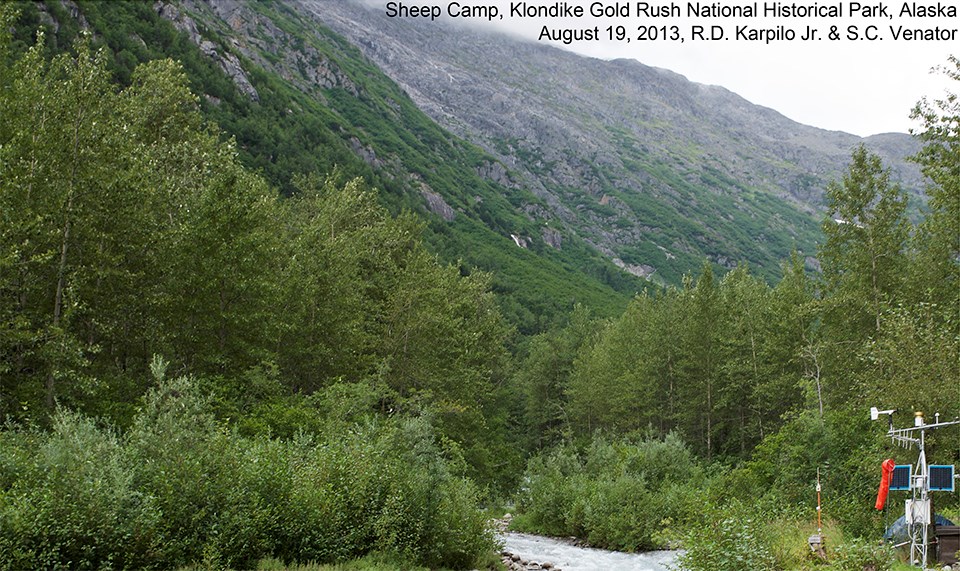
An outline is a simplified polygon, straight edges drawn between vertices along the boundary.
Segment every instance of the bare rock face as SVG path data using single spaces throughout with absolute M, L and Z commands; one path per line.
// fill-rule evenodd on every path
M 61 5 L 67 10 L 71 17 L 79 23 L 81 29 L 87 30 L 91 29 L 89 23 L 84 16 L 78 5 L 72 0 L 61 0 Z
M 445 221 L 449 222 L 454 220 L 456 216 L 456 212 L 446 202 L 441 195 L 431 190 L 424 184 L 422 184 L 421 193 L 427 202 L 428 207 L 430 211 L 442 217 Z
M 153 6 L 160 16 L 168 20 L 179 30 L 184 32 L 192 42 L 199 46 L 202 52 L 217 63 L 231 79 L 240 91 L 242 93 L 253 101 L 259 101 L 259 94 L 252 84 L 239 59 L 235 54 L 221 49 L 211 41 L 204 39 L 200 33 L 195 21 L 189 14 L 176 5 L 159 0 Z M 236 2 L 229 2 L 225 0 L 216 0 L 210 3 L 215 7 L 231 4 L 236 8 Z
M 202 41 L 199 31 L 194 20 L 188 16 L 182 13 L 176 4 L 158 0 L 154 5 L 155 11 L 163 18 L 171 22 L 175 28 L 183 32 L 187 35 L 191 42 L 199 46 Z
M 209 57 L 218 63 L 242 93 L 254 101 L 259 101 L 259 95 L 241 61 L 240 56 L 264 68 L 273 70 L 283 78 L 308 93 L 315 93 L 319 90 L 341 88 L 357 97 L 360 92 L 356 84 L 332 62 L 313 47 L 290 36 L 269 19 L 261 16 L 251 9 L 249 2 L 237 0 L 180 0 L 179 5 L 167 0 L 159 0 L 154 4 L 157 13 L 174 24 L 176 28 L 184 32 Z M 229 49 L 224 49 L 208 39 L 203 38 L 196 23 L 196 18 L 200 18 L 206 26 L 220 26 L 224 36 L 230 38 Z
M 368 145 L 364 145 L 357 137 L 351 137 L 350 142 L 351 147 L 356 154 L 368 164 L 373 167 L 376 168 L 383 166 L 383 162 L 377 156 L 374 150 Z
M 345 75 L 328 60 L 317 57 L 309 60 L 311 64 L 316 61 L 316 65 L 307 65 L 303 66 L 305 76 L 308 81 L 325 89 L 340 88 L 344 89 L 355 96 L 360 94 L 354 82 Z
M 477 174 L 482 177 L 490 180 L 507 188 L 517 188 L 515 181 L 511 180 L 507 171 L 503 164 L 499 162 L 493 162 L 487 161 L 477 168 Z
M 248 78 L 239 60 L 234 54 L 227 52 L 222 53 L 212 42 L 204 40 L 200 44 L 200 48 L 203 53 L 218 63 L 223 70 L 231 79 L 240 91 L 253 101 L 259 101 L 259 94 Z
M 542 240 L 548 245 L 556 249 L 561 249 L 562 243 L 562 235 L 555 228 L 545 227 L 542 230 Z
M 74 0 L 60 0 L 60 5 L 67 13 L 69 17 L 77 22 L 81 29 L 87 31 L 91 30 L 91 26 L 80 8 Z M 60 30 L 60 23 L 50 11 L 49 7 L 45 3 L 39 2 L 36 5 L 41 22 L 51 28 L 55 34 Z
M 613 258 L 613 263 L 618 267 L 633 275 L 647 279 L 648 279 L 655 273 L 656 269 L 653 267 L 645 264 L 641 265 L 629 264 L 618 258 Z
M 244 29 L 246 23 L 250 20 L 242 4 L 236 0 L 207 0 L 209 4 L 218 17 L 229 24 L 235 31 L 240 31 Z
M 40 19 L 43 24 L 49 26 L 56 34 L 59 30 L 59 22 L 51 15 L 47 6 L 43 3 L 38 3 L 37 5 L 39 12 Z

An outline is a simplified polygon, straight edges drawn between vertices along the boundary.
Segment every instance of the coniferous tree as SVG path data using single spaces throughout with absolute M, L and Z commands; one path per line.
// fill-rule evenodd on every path
M 918 138 L 925 144 L 915 159 L 928 179 L 926 213 L 910 243 L 910 260 L 900 304 L 885 313 L 891 325 L 882 335 L 864 345 L 864 359 L 867 365 L 861 379 L 863 391 L 886 408 L 900 408 L 908 410 L 933 410 L 952 415 L 960 411 L 960 394 L 955 381 L 960 377 L 960 231 L 960 102 L 956 94 L 949 93 L 942 99 L 920 101 L 913 113 L 913 118 L 923 120 L 923 129 Z M 952 80 L 960 80 L 960 60 L 952 56 L 949 66 L 942 70 Z
M 593 342 L 600 323 L 591 317 L 590 310 L 578 304 L 574 309 L 567 324 L 561 329 L 540 334 L 531 340 L 528 352 L 516 374 L 516 381 L 523 391 L 525 423 L 532 440 L 531 447 L 538 449 L 560 443 L 570 430 L 569 389 L 575 362 L 582 350 Z
M 782 423 L 784 414 L 804 404 L 804 387 L 808 380 L 812 380 L 812 392 L 818 407 L 820 401 L 816 375 L 816 364 L 807 360 L 808 348 L 817 341 L 814 329 L 816 314 L 813 297 L 813 280 L 805 273 L 803 260 L 797 252 L 793 252 L 790 259 L 783 264 L 783 277 L 770 293 L 771 313 L 764 327 L 765 349 L 765 361 L 768 365 L 767 374 L 755 391 L 761 412 L 759 429 L 761 438 L 772 432 Z
M 719 338 L 723 328 L 718 287 L 711 265 L 706 260 L 694 287 L 687 287 L 684 291 L 682 334 L 682 354 L 680 365 L 684 379 L 680 389 L 685 401 L 681 426 L 684 433 L 695 442 L 694 447 L 710 461 L 716 450 L 716 433 L 718 426 L 718 413 L 721 359 Z
M 723 365 L 721 366 L 719 394 L 717 405 L 723 422 L 725 452 L 744 457 L 758 439 L 761 411 L 755 396 L 769 374 L 764 360 L 766 343 L 765 326 L 771 316 L 769 303 L 770 291 L 767 285 L 750 274 L 746 265 L 740 265 L 722 278 L 720 285 L 720 297 L 724 319 L 717 325 L 722 328 L 720 339 Z
M 571 417 L 581 434 L 588 434 L 597 429 L 610 429 L 625 432 L 644 428 L 650 424 L 660 422 L 660 393 L 656 374 L 653 368 L 657 362 L 651 359 L 656 334 L 653 314 L 657 309 L 656 301 L 645 293 L 632 301 L 622 316 L 611 322 L 600 333 L 594 343 L 582 352 L 576 363 L 568 391 Z
M 659 385 L 660 396 L 657 413 L 660 433 L 664 435 L 680 426 L 685 405 L 681 389 L 683 382 L 681 360 L 683 354 L 682 339 L 683 332 L 680 326 L 683 321 L 683 291 L 676 288 L 670 288 L 656 297 L 656 306 L 650 317 L 655 333 L 648 356 Z

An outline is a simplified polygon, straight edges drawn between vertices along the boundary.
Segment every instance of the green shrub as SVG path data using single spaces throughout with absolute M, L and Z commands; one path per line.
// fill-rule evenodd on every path
M 652 493 L 644 479 L 633 476 L 624 476 L 614 479 L 603 479 L 593 482 L 592 492 L 585 510 L 584 526 L 588 531 L 587 539 L 592 544 L 623 551 L 645 550 L 655 548 L 652 542 L 652 536 L 659 530 L 660 516 L 655 494 Z
M 525 476 L 526 485 L 521 495 L 518 507 L 521 513 L 515 525 L 519 528 L 551 535 L 573 535 L 586 538 L 592 545 L 626 551 L 646 550 L 662 547 L 667 535 L 663 531 L 665 526 L 691 521 L 696 515 L 696 507 L 705 475 L 689 450 L 677 436 L 671 434 L 662 440 L 647 436 L 611 440 L 597 435 L 581 456 L 570 446 L 557 448 L 531 460 Z
M 705 513 L 705 522 L 694 527 L 684 542 L 685 552 L 678 557 L 678 566 L 685 571 L 774 571 L 779 568 L 774 553 L 772 539 L 758 512 L 739 503 L 735 502 L 722 509 L 712 508 Z
M 232 567 L 250 566 L 263 554 L 263 538 L 258 526 L 260 508 L 259 497 L 245 493 L 241 486 L 243 460 L 237 437 L 219 426 L 212 413 L 210 397 L 202 394 L 192 380 L 183 378 L 162 383 L 144 397 L 143 407 L 126 438 L 129 463 L 134 467 L 137 487 L 152 498 L 162 513 L 161 532 L 164 538 L 159 559 L 177 566 L 200 560 L 213 560 Z
M 136 488 L 133 471 L 124 459 L 121 441 L 112 431 L 98 427 L 91 419 L 61 411 L 55 419 L 53 431 L 40 442 L 30 463 L 20 466 L 18 476 L 0 496 L 0 567 L 10 569 L 36 568 L 57 569 L 150 568 L 155 564 L 152 554 L 160 544 L 159 528 L 162 515 L 153 499 Z M 4 457 L 8 450 L 17 451 L 4 442 Z
M 894 551 L 889 545 L 878 542 L 872 542 L 860 539 L 854 539 L 836 547 L 831 558 L 832 567 L 838 571 L 863 571 L 868 565 L 872 565 L 875 571 L 888 571 L 892 568 L 895 557 Z
M 524 517 L 519 522 L 526 522 L 526 529 L 550 535 L 582 535 L 582 518 L 578 517 L 582 510 L 575 510 L 574 505 L 577 501 L 578 493 L 586 487 L 580 475 L 583 469 L 575 451 L 564 448 L 557 448 L 550 452 L 534 458 L 529 461 L 525 477 L 526 485 L 519 500 L 518 508 Z
M 402 542 L 381 545 L 381 549 L 398 549 L 403 553 L 418 553 L 417 561 L 426 566 L 460 568 L 470 566 L 494 546 L 493 533 L 484 514 L 478 508 L 478 492 L 470 480 L 455 473 L 452 468 L 456 466 L 446 459 L 447 455 L 438 442 L 429 423 L 421 419 L 403 420 L 397 432 L 384 442 L 388 448 L 402 452 L 394 469 L 404 474 L 400 489 L 408 489 L 414 492 L 406 501 L 407 509 L 417 510 L 427 505 L 427 512 L 423 521 L 424 534 L 418 543 Z M 413 520 L 399 519 L 394 521 L 393 527 L 407 528 Z
M 290 440 L 246 438 L 219 425 L 210 412 L 211 403 L 188 378 L 161 383 L 147 395 L 130 431 L 124 437 L 74 413 L 60 413 L 51 433 L 8 430 L 0 433 L 0 569 L 78 569 L 167 568 L 199 564 L 208 569 L 248 569 L 267 556 L 287 562 L 306 561 L 329 563 L 354 560 L 373 553 L 414 566 L 463 568 L 473 566 L 496 547 L 472 483 L 457 475 L 427 419 L 404 419 L 362 423 L 334 423 L 322 434 L 301 433 Z

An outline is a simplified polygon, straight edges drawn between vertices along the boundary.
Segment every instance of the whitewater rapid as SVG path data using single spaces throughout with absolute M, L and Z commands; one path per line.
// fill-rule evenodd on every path
M 576 546 L 562 540 L 527 534 L 510 532 L 500 534 L 506 552 L 518 555 L 525 560 L 541 563 L 549 562 L 562 571 L 670 571 L 677 555 L 676 551 L 659 551 L 631 554 Z

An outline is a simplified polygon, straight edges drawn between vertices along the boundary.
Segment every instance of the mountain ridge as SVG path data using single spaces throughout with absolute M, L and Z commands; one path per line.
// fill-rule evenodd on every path
M 693 83 L 675 72 L 647 66 L 635 60 L 588 58 L 554 46 L 519 40 L 493 30 L 387 18 L 366 4 L 312 0 L 292 3 L 350 40 L 410 95 L 420 108 L 442 126 L 489 151 L 509 168 L 514 179 L 547 203 L 552 211 L 544 218 L 582 236 L 612 260 L 667 270 L 667 283 L 675 283 L 699 254 L 728 269 L 739 260 L 748 260 L 770 278 L 792 247 L 812 256 L 819 233 L 823 191 L 828 181 L 840 178 L 853 148 L 862 142 L 882 156 L 892 173 L 915 199 L 921 195 L 922 181 L 917 167 L 903 160 L 920 148 L 908 135 L 882 134 L 867 138 L 803 125 L 770 108 L 753 104 L 723 87 Z M 782 230 L 788 237 L 754 247 L 726 244 L 714 247 L 739 231 L 729 223 L 730 205 L 712 204 L 694 213 L 679 203 L 705 193 L 728 197 L 764 223 L 750 231 L 766 240 Z M 682 236 L 653 231 L 662 217 L 688 220 Z M 659 202 L 669 213 L 631 203 L 641 200 Z M 592 212 L 613 202 L 616 213 Z M 772 198 L 789 203 L 789 208 L 768 202 Z M 669 263 L 684 256 L 683 263 Z
M 504 291 L 531 290 L 514 272 L 586 277 L 579 292 L 602 299 L 604 290 L 587 283 L 596 279 L 626 296 L 644 286 L 621 276 L 615 269 L 659 283 L 676 285 L 706 259 L 726 269 L 744 260 L 768 280 L 778 279 L 780 264 L 795 248 L 812 260 L 818 239 L 823 185 L 841 174 L 857 137 L 803 126 L 720 87 L 694 84 L 679 74 L 628 60 L 588 59 L 548 45 L 512 41 L 494 31 L 408 25 L 351 2 L 301 1 L 180 0 L 156 2 L 153 10 L 172 23 L 235 84 L 238 97 L 204 83 L 196 86 L 206 113 L 237 140 L 247 162 L 288 193 L 292 174 L 347 166 L 346 172 L 367 177 L 395 212 L 410 208 L 425 217 L 433 250 L 449 261 L 496 272 Z M 140 48 L 107 28 L 108 5 L 80 3 L 79 16 L 89 11 L 118 55 Z M 899 155 L 914 142 L 904 135 L 871 137 L 870 143 Z M 894 161 L 894 179 L 903 171 L 916 167 Z M 49 0 L 51 5 L 73 4 L 68 0 Z M 502 254 L 513 258 L 507 272 Z

